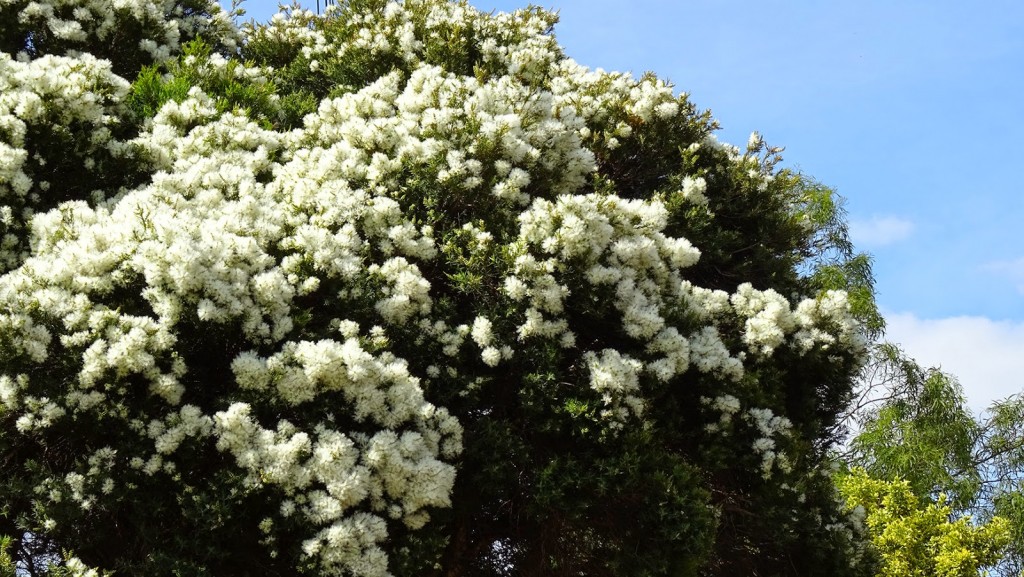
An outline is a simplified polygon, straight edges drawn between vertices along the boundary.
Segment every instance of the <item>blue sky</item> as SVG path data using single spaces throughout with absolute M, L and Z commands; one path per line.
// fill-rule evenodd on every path
M 672 81 L 700 107 L 711 109 L 724 128 L 718 138 L 742 145 L 752 130 L 760 131 L 769 143 L 786 147 L 784 162 L 835 188 L 845 199 L 857 247 L 874 254 L 879 302 L 889 317 L 889 336 L 925 365 L 939 365 L 959 376 L 974 407 L 1024 389 L 1024 199 L 1021 188 L 1024 159 L 1024 2 L 993 0 L 978 4 L 945 0 L 782 1 L 773 3 L 733 0 L 658 1 L 652 0 L 545 0 L 537 3 L 559 11 L 562 20 L 554 32 L 570 56 L 585 65 L 640 74 L 648 70 Z M 276 1 L 247 0 L 248 16 L 264 22 L 275 10 Z M 527 3 L 504 0 L 470 0 L 481 10 L 513 10 Z

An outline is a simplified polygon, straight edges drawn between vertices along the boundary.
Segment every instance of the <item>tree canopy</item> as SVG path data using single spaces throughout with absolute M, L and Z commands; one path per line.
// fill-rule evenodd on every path
M 537 8 L 491 14 L 448 0 L 350 0 L 320 16 L 295 8 L 239 30 L 208 0 L 0 0 L 0 199 L 4 237 L 0 256 L 0 528 L 13 562 L 30 574 L 206 575 L 871 575 L 875 567 L 860 522 L 836 494 L 831 456 L 870 340 L 882 326 L 873 301 L 869 258 L 853 251 L 839 199 L 828 187 L 781 166 L 780 152 L 755 133 L 742 149 L 717 141 L 715 119 L 658 77 L 591 70 L 566 57 L 552 33 L 557 16 Z

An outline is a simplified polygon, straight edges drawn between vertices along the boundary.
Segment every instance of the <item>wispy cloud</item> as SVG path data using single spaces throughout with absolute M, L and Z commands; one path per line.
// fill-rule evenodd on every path
M 982 269 L 993 272 L 1010 279 L 1015 283 L 1018 290 L 1024 295 L 1024 257 L 1013 260 L 996 261 L 985 264 Z
M 887 339 L 900 345 L 907 354 L 926 367 L 937 367 L 957 377 L 963 387 L 972 409 L 979 413 L 994 401 L 1024 391 L 1024 321 L 997 321 L 984 317 L 966 316 L 936 319 L 922 319 L 911 313 L 887 314 Z
M 914 230 L 914 223 L 910 220 L 893 216 L 875 216 L 867 220 L 853 218 L 850 222 L 850 236 L 856 246 L 866 248 L 875 248 L 889 245 L 908 238 Z

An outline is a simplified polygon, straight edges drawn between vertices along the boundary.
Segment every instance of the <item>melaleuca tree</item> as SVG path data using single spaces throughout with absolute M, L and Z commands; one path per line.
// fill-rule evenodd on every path
M 233 32 L 189 43 L 178 58 L 146 60 L 130 87 L 108 67 L 107 123 L 129 118 L 140 129 L 95 154 L 138 159 L 136 180 L 56 199 L 9 228 L 9 271 L 0 280 L 0 441 L 4 534 L 22 542 L 15 560 L 62 554 L 73 572 L 194 575 L 861 575 L 870 572 L 858 528 L 837 498 L 827 458 L 871 332 L 877 329 L 867 259 L 854 254 L 833 192 L 779 165 L 779 152 L 754 135 L 743 150 L 715 140 L 715 121 L 658 78 L 589 70 L 566 58 L 551 33 L 555 15 L 538 9 L 486 15 L 461 2 L 352 0 L 320 17 L 295 8 L 244 30 L 236 53 L 227 52 Z M 0 186 L 41 187 L 14 155 Z M 28 96 L 13 96 L 3 119 L 18 117 Z M 31 22 L 32 5 L 15 4 L 18 22 Z

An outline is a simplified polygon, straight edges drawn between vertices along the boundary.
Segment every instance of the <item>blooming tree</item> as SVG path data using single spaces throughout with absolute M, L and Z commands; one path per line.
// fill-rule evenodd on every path
M 743 150 L 715 140 L 716 122 L 661 79 L 586 69 L 565 56 L 551 32 L 556 16 L 539 8 L 492 15 L 446 0 L 353 0 L 320 16 L 294 8 L 239 32 L 207 1 L 0 0 L 0 193 L 4 231 L 0 295 L 0 533 L 14 540 L 14 560 L 43 574 L 55 563 L 71 574 L 282 575 L 599 575 L 866 574 L 861 535 L 835 495 L 826 456 L 875 322 L 867 261 L 852 252 L 833 192 L 779 166 L 779 153 L 754 134 Z

